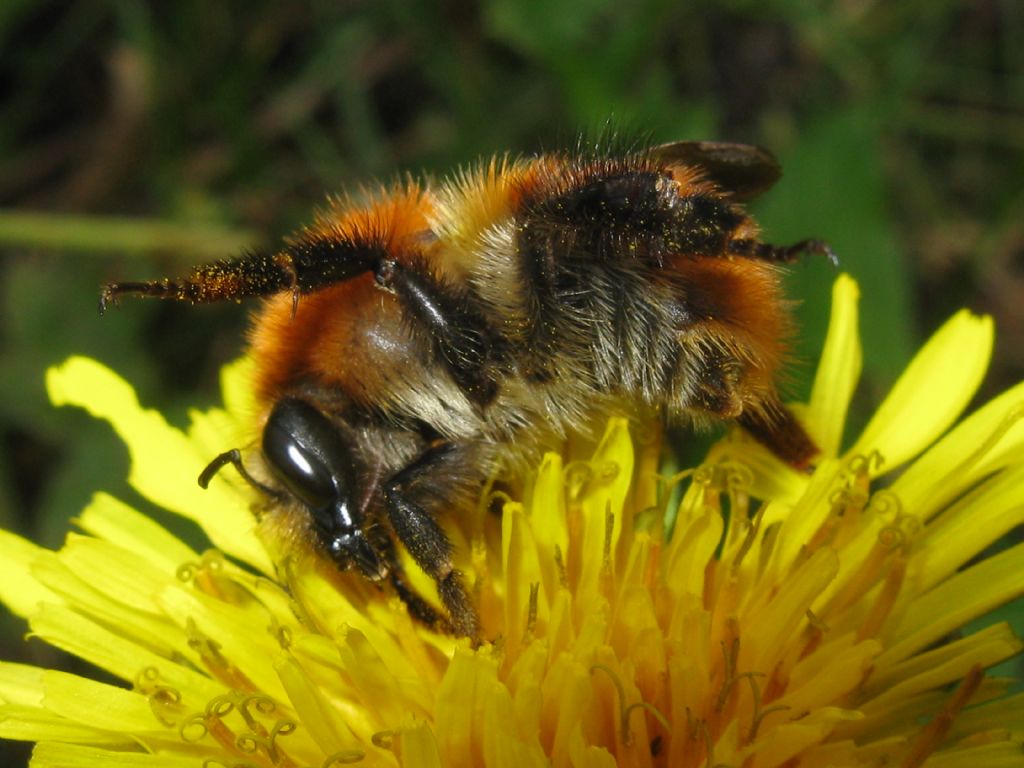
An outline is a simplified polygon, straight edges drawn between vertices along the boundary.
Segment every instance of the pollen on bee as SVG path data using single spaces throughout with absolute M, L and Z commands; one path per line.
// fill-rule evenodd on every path
M 253 484 L 295 547 L 309 545 L 326 560 L 375 582 L 385 578 L 416 620 L 458 634 L 476 635 L 481 625 L 471 594 L 458 573 L 458 548 L 438 520 L 476 507 L 475 494 L 500 468 L 529 466 L 546 449 L 591 430 L 597 416 L 659 412 L 688 424 L 733 419 L 786 462 L 803 467 L 817 449 L 776 392 L 792 326 L 777 267 L 805 251 L 827 252 L 816 239 L 781 248 L 763 243 L 743 205 L 778 179 L 778 165 L 766 151 L 741 145 L 682 142 L 634 151 L 553 152 L 533 158 L 494 157 L 439 183 L 406 181 L 361 195 L 332 198 L 308 225 L 271 252 L 248 254 L 198 269 L 182 280 L 110 284 L 101 294 L 101 305 L 128 294 L 196 302 L 262 297 L 249 333 L 261 443 L 235 467 L 256 466 Z M 435 585 L 445 616 L 406 579 L 403 558 L 411 558 Z

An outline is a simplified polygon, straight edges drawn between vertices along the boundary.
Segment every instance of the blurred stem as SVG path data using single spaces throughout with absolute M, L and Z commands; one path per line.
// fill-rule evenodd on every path
M 0 210 L 0 246 L 17 246 L 88 252 L 110 252 L 138 254 L 152 252 L 178 252 L 204 256 L 228 256 L 257 245 L 260 239 L 251 231 L 199 224 L 184 224 L 167 220 L 123 217 L 98 217 L 10 210 Z

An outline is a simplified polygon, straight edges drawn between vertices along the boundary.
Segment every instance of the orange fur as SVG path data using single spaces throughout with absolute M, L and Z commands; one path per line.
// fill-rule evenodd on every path
M 366 196 L 370 202 L 356 206 L 348 197 L 336 197 L 329 199 L 327 208 L 318 211 L 313 224 L 299 234 L 313 233 L 328 238 L 378 242 L 399 255 L 406 240 L 429 233 L 428 220 L 433 213 L 433 204 L 430 198 L 419 185 L 412 182 L 390 188 L 383 187 Z
M 369 405 L 377 399 L 374 394 L 383 388 L 390 367 L 401 362 L 404 355 L 394 353 L 407 346 L 407 341 L 398 337 L 402 328 L 400 312 L 394 297 L 376 289 L 372 275 L 368 274 L 301 298 L 293 318 L 291 295 L 279 295 L 269 300 L 255 318 L 250 338 L 253 357 L 257 361 L 256 392 L 259 401 L 269 405 L 298 380 L 306 379 L 317 382 L 325 389 L 335 387 Z
M 263 441 L 240 469 L 254 459 L 256 484 L 273 502 L 272 526 L 293 546 L 315 548 L 343 569 L 357 568 L 376 582 L 387 576 L 417 619 L 474 638 L 481 630 L 470 592 L 460 581 L 450 543 L 433 518 L 473 505 L 482 483 L 501 468 L 536 460 L 541 450 L 587 428 L 597 413 L 660 411 L 671 421 L 700 424 L 732 418 L 792 466 L 806 466 L 817 450 L 795 417 L 781 406 L 776 387 L 792 329 L 775 262 L 790 260 L 800 246 L 778 248 L 760 243 L 756 225 L 736 200 L 747 200 L 775 179 L 777 165 L 762 149 L 714 144 L 703 165 L 678 162 L 678 157 L 702 158 L 703 144 L 681 143 L 619 156 L 551 154 L 530 160 L 495 159 L 430 189 L 408 182 L 365 195 L 366 203 L 335 198 L 279 251 L 255 253 L 199 267 L 185 279 L 109 284 L 101 295 L 101 306 L 125 293 L 195 302 L 264 296 L 249 333 Z M 448 618 L 409 591 L 394 546 L 396 538 L 435 581 Z M 228 451 L 210 466 L 222 467 Z
M 268 299 L 254 318 L 248 339 L 257 365 L 255 384 L 257 399 L 269 407 L 289 386 L 302 379 L 318 382 L 325 389 L 335 387 L 353 397 L 360 404 L 371 406 L 387 393 L 389 379 L 394 380 L 395 369 L 409 364 L 416 355 L 410 338 L 404 331 L 401 312 L 394 297 L 377 289 L 372 275 L 368 273 L 300 298 L 293 314 L 292 294 L 279 294 Z M 408 263 L 423 247 L 422 241 L 431 235 L 428 220 L 434 211 L 430 200 L 416 183 L 378 191 L 376 200 L 361 207 L 351 207 L 351 201 L 334 198 L 303 233 L 334 239 L 379 242 L 399 262 Z
M 704 323 L 708 329 L 734 340 L 730 345 L 745 359 L 763 370 L 775 371 L 785 358 L 786 342 L 792 331 L 787 302 L 783 299 L 779 269 L 772 265 L 739 258 L 701 258 L 678 257 L 669 263 L 669 269 L 684 279 L 695 305 L 712 309 L 713 313 Z

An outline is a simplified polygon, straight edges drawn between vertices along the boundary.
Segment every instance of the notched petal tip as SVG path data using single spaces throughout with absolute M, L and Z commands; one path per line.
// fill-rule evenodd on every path
M 102 364 L 90 358 L 75 356 L 47 371 L 46 384 L 51 401 L 57 406 L 72 405 L 83 408 L 92 416 L 108 421 L 128 448 L 131 459 L 129 482 L 141 494 L 161 507 L 196 521 L 219 548 L 266 573 L 274 571 L 269 556 L 257 538 L 247 499 L 220 484 L 204 492 L 195 482 L 209 458 L 209 449 L 167 422 L 160 412 L 142 406 L 133 387 L 123 378 Z
M 84 356 L 72 356 L 62 363 L 48 368 L 45 378 L 47 392 L 52 404 L 58 407 L 68 405 L 83 407 L 95 416 L 104 417 L 112 407 L 139 407 L 135 391 L 129 383 L 109 368 L 95 360 Z
M 849 453 L 867 455 L 877 451 L 885 458 L 880 473 L 889 471 L 921 452 L 952 425 L 977 391 L 989 364 L 994 338 L 992 317 L 975 315 L 962 309 L 941 327 L 921 349 L 893 387 Z

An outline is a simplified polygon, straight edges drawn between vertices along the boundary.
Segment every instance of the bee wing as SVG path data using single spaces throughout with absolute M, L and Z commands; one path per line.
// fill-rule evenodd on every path
M 659 145 L 648 150 L 651 156 L 668 166 L 675 165 L 697 166 L 703 170 L 707 179 L 713 182 L 732 199 L 739 202 L 749 201 L 771 188 L 781 176 L 781 166 L 772 153 L 758 146 L 725 142 L 697 141 L 683 141 Z

